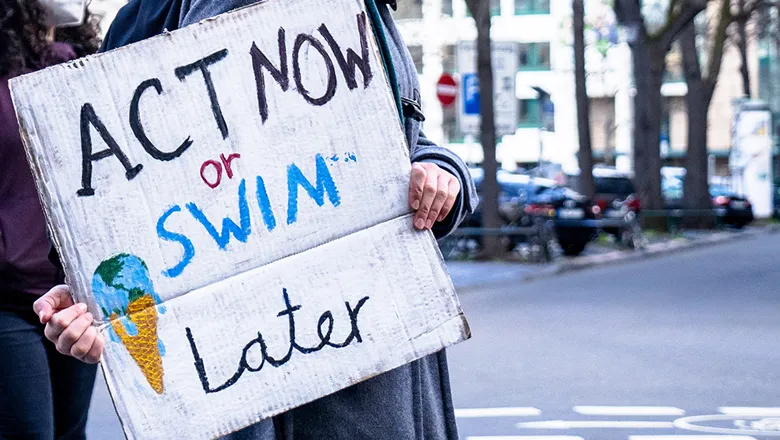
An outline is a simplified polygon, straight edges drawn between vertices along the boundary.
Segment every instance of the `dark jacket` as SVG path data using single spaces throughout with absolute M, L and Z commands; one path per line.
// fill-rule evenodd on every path
M 43 57 L 16 74 L 0 78 L 0 231 L 0 307 L 22 308 L 27 311 L 34 300 L 55 285 L 63 281 L 62 271 L 48 259 L 51 248 L 44 217 L 34 181 L 21 140 L 16 116 L 9 91 L 8 82 L 11 77 L 77 58 L 72 47 L 64 43 L 53 43 Z
M 230 435 L 225 440 L 307 440 L 332 439 L 433 440 L 458 438 L 445 355 L 442 351 L 373 378 Z M 395 25 L 388 7 L 381 1 L 377 1 L 382 30 L 387 42 L 400 96 L 405 104 L 405 132 L 410 149 L 411 160 L 435 163 L 459 178 L 462 190 L 449 218 L 435 225 L 434 231 L 438 238 L 451 232 L 476 205 L 477 196 L 466 166 L 455 154 L 434 144 L 426 138 L 420 129 L 422 116 L 412 110 L 420 105 L 419 79 L 412 59 Z M 109 32 L 105 49 L 110 49 L 158 34 L 164 29 L 173 30 L 255 2 L 255 0 L 132 0 L 118 15 Z

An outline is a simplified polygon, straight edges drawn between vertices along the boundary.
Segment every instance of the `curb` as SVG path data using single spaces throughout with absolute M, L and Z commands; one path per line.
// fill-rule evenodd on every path
M 580 257 L 554 265 L 552 270 L 544 270 L 522 277 L 519 281 L 533 281 L 556 275 L 583 270 L 611 263 L 616 264 L 621 264 L 658 257 L 681 251 L 685 251 L 729 242 L 741 238 L 753 237 L 780 232 L 780 225 L 772 225 L 761 229 L 739 232 L 721 232 L 704 238 L 692 240 L 688 239 L 673 240 L 666 242 L 649 245 L 642 250 L 634 251 L 615 251 L 599 255 Z

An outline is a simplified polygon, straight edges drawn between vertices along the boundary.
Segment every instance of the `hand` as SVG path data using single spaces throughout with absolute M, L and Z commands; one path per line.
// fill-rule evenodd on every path
M 87 307 L 84 303 L 74 304 L 67 285 L 60 285 L 53 288 L 34 303 L 33 309 L 38 316 L 42 324 L 46 324 L 44 334 L 56 347 L 58 352 L 72 356 L 84 362 L 92 364 L 99 362 L 104 346 L 104 338 L 92 324 L 94 319 L 91 313 L 87 312 Z
M 409 200 L 410 205 L 413 210 L 417 211 L 414 220 L 414 227 L 419 230 L 431 229 L 434 223 L 445 219 L 453 207 L 460 190 L 460 181 L 454 176 L 433 163 L 420 162 L 412 165 Z

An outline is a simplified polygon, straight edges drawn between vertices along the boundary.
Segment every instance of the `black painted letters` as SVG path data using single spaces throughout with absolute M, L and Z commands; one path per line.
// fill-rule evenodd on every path
M 192 145 L 192 141 L 189 136 L 175 151 L 168 153 L 161 151 L 155 147 L 151 141 L 146 135 L 140 120 L 140 111 L 139 106 L 141 97 L 146 90 L 151 87 L 155 88 L 158 95 L 162 94 L 162 86 L 159 79 L 153 78 L 143 82 L 137 87 L 131 103 L 130 114 L 130 125 L 133 132 L 147 153 L 155 159 L 162 161 L 170 161 L 180 156 L 188 148 Z
M 343 343 L 331 343 L 331 337 L 334 325 L 334 319 L 331 311 L 324 312 L 320 317 L 317 324 L 317 334 L 321 342 L 316 347 L 303 347 L 296 340 L 296 326 L 294 313 L 301 309 L 301 305 L 292 305 L 287 290 L 283 288 L 283 300 L 286 307 L 276 316 L 281 317 L 287 317 L 289 333 L 289 345 L 285 354 L 280 358 L 275 358 L 269 355 L 267 345 L 261 333 L 244 346 L 236 372 L 222 384 L 214 388 L 211 387 L 205 368 L 204 362 L 200 355 L 190 328 L 186 328 L 185 332 L 194 358 L 194 365 L 205 393 L 215 393 L 223 390 L 233 385 L 238 381 L 245 371 L 254 372 L 259 372 L 267 363 L 273 367 L 278 368 L 289 362 L 295 350 L 303 354 L 311 354 L 319 351 L 327 346 L 337 349 L 345 348 L 354 341 L 362 342 L 358 325 L 358 314 L 369 297 L 362 297 L 354 307 L 348 302 L 344 302 L 350 319 L 351 331 Z M 260 349 L 260 360 L 258 365 L 252 365 L 248 355 L 254 349 Z M 323 326 L 327 322 L 327 329 L 323 334 Z
M 228 49 L 222 49 L 191 64 L 179 67 L 174 70 L 175 74 L 180 81 L 197 70 L 201 70 L 210 100 L 213 114 L 224 140 L 229 134 L 227 125 L 221 110 L 220 106 L 214 86 L 209 66 L 223 60 L 228 54 Z
M 132 180 L 144 167 L 140 164 L 132 166 L 128 159 L 106 127 L 97 115 L 92 105 L 87 103 L 82 106 L 80 121 L 82 152 L 82 188 L 77 191 L 77 196 L 94 196 L 94 190 L 91 185 L 92 179 L 92 162 L 107 158 L 113 155 L 118 159 L 126 171 L 125 175 L 128 180 Z M 92 153 L 92 140 L 90 127 L 94 127 L 107 145 L 108 149 Z
M 284 28 L 280 28 L 278 32 L 278 41 L 280 65 L 278 70 L 259 48 L 254 42 L 250 50 L 257 89 L 257 98 L 261 117 L 264 124 L 268 118 L 268 106 L 266 94 L 265 79 L 262 71 L 265 67 L 274 79 L 280 86 L 283 91 L 287 91 L 289 87 L 289 76 L 285 34 Z

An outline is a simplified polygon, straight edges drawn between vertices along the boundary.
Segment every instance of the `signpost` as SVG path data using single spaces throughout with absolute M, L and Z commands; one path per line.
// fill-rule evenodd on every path
M 500 136 L 514 134 L 516 130 L 518 115 L 518 105 L 516 95 L 516 77 L 518 65 L 518 51 L 516 43 L 506 42 L 492 42 L 492 60 L 494 75 L 494 101 L 496 133 Z M 479 135 L 481 121 L 479 107 L 480 98 L 479 87 L 479 80 L 476 67 L 476 47 L 473 41 L 460 41 L 458 45 L 457 55 L 459 70 L 462 76 L 462 102 L 459 109 L 458 118 L 461 131 L 465 134 Z
M 437 97 L 442 105 L 446 107 L 453 105 L 456 101 L 458 91 L 457 84 L 453 76 L 447 73 L 442 74 L 442 75 L 437 83 Z
M 11 89 L 27 150 L 49 226 L 76 301 L 86 302 L 107 342 L 101 363 L 126 435 L 132 439 L 215 438 L 334 392 L 469 338 L 466 322 L 432 234 L 413 231 L 408 200 L 410 161 L 396 108 L 362 2 L 350 0 L 272 0 L 104 54 L 60 65 L 12 80 Z

